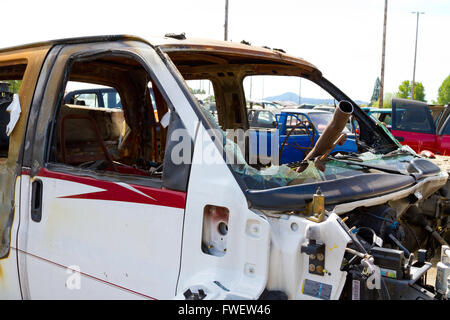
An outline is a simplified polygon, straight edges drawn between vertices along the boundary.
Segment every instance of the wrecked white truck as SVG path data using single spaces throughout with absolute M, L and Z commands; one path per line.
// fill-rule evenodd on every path
M 50 41 L 0 50 L 0 129 L 1 133 L 0 168 L 0 299 L 430 299 L 445 299 L 447 294 L 449 223 L 447 204 L 447 172 L 398 143 L 383 126 L 368 116 L 348 97 L 323 77 L 315 66 L 280 50 L 227 42 L 190 40 L 181 35 L 170 35 L 149 41 L 131 36 L 103 36 Z M 342 123 L 322 135 L 322 145 L 312 143 L 307 161 L 285 165 L 250 160 L 246 133 L 248 122 L 244 87 L 245 77 L 262 76 L 301 78 L 331 95 L 337 102 L 336 114 L 341 112 L 358 123 L 357 154 L 328 154 Z M 94 108 L 80 104 L 66 104 L 63 99 L 66 88 L 72 81 L 115 88 L 121 101 L 122 109 Z M 186 84 L 192 80 L 208 80 L 212 85 L 217 111 L 215 117 L 195 99 Z M 431 257 L 440 257 L 435 285 L 426 282 Z M 291 126 L 292 131 L 306 130 L 311 124 L 301 121 Z M 21 84 L 17 95 L 11 92 L 7 81 Z

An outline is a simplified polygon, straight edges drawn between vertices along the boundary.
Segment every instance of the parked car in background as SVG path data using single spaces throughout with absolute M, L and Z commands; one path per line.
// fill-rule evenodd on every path
M 94 89 L 83 89 L 67 92 L 64 98 L 64 104 L 79 105 L 93 108 L 116 109 L 122 109 L 122 104 L 119 93 L 113 88 L 98 88 Z M 156 121 L 159 121 L 157 112 L 156 107 L 154 95 L 152 88 L 150 88 L 150 94 L 152 98 L 154 112 Z
M 301 104 L 297 107 L 300 109 L 312 109 L 316 106 L 315 105 L 309 104 L 302 103 L 304 104 Z
M 392 109 L 388 108 L 370 108 L 367 113 L 375 119 L 379 121 L 385 125 L 389 130 L 391 126 L 392 114 Z
M 391 127 L 392 113 L 392 108 L 362 108 L 362 110 L 367 112 L 368 114 L 373 116 L 377 120 L 385 124 L 389 128 Z M 439 122 L 441 119 L 445 120 L 447 115 L 445 111 L 447 106 L 441 105 L 428 105 L 435 125 L 437 127 L 439 126 Z M 401 111 L 398 108 L 397 111 Z
M 85 89 L 72 91 L 66 94 L 64 99 L 64 103 L 68 104 L 79 105 L 87 106 L 95 108 L 120 109 L 122 108 L 120 97 L 116 90 L 113 88 L 99 88 L 97 89 Z
M 277 117 L 277 123 L 279 131 L 280 141 L 280 163 L 288 163 L 302 160 L 315 144 L 326 127 L 331 121 L 334 114 L 326 111 L 312 109 L 302 110 L 290 109 L 282 111 Z M 357 151 L 357 147 L 354 139 L 354 135 L 347 125 L 342 132 L 347 134 L 347 139 L 342 146 L 337 146 L 332 150 L 331 154 L 338 153 L 349 153 Z
M 312 148 L 315 144 L 323 131 L 333 117 L 332 113 L 326 111 L 311 109 L 302 110 L 296 109 L 284 109 L 280 111 L 266 110 L 257 110 L 249 112 L 249 121 L 251 130 L 250 137 L 250 148 L 251 156 L 257 156 L 264 160 L 267 157 L 274 159 L 272 152 L 278 151 L 280 156 L 280 163 L 284 164 L 303 160 L 306 155 Z M 357 147 L 354 139 L 354 135 L 348 126 L 344 129 L 343 133 L 347 134 L 347 139 L 342 146 L 336 146 L 331 153 L 349 153 L 357 151 Z M 260 143 L 261 135 L 265 135 L 267 145 Z M 265 151 L 260 150 L 261 145 L 265 146 Z
M 392 121 L 391 132 L 400 143 L 408 145 L 417 152 L 426 150 L 443 155 L 450 155 L 450 125 L 448 120 L 449 108 L 443 108 L 435 109 L 433 118 L 433 110 L 425 103 L 418 101 L 395 98 L 392 101 Z
M 279 110 L 269 109 L 255 109 L 257 110 L 252 109 L 254 110 L 249 110 L 248 115 L 249 127 L 252 128 L 276 128 L 277 126 L 276 115 L 280 112 Z

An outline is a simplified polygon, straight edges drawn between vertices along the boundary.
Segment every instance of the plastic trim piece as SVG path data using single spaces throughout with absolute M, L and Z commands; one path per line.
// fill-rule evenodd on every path
M 409 176 L 394 174 L 367 174 L 315 183 L 282 187 L 265 190 L 248 190 L 246 193 L 250 208 L 265 210 L 282 210 L 286 211 L 293 210 L 299 210 L 305 207 L 306 202 L 311 201 L 313 195 L 319 186 L 324 196 L 326 205 L 336 204 L 351 201 L 360 200 L 396 191 L 414 184 L 415 180 L 413 177 Z

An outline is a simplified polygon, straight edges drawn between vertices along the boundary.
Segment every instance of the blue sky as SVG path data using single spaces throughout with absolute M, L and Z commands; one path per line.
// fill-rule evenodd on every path
M 229 39 L 238 42 L 244 39 L 255 45 L 283 48 L 290 54 L 304 58 L 317 66 L 325 76 L 354 99 L 370 100 L 376 78 L 380 73 L 384 0 L 230 0 Z M 120 0 L 78 0 L 72 8 L 65 2 L 46 0 L 36 1 L 22 0 L 20 13 L 2 15 L 2 26 L 7 31 L 0 39 L 0 47 L 59 38 L 101 34 L 133 34 L 145 37 L 162 35 L 168 32 L 184 32 L 191 37 L 223 39 L 224 9 L 225 0 L 168 0 L 162 1 Z M 420 17 L 416 75 L 416 80 L 424 83 L 427 100 L 436 99 L 439 86 L 450 73 L 450 44 L 448 40 L 450 29 L 450 0 L 389 0 L 387 30 L 385 84 L 385 92 L 395 92 L 403 80 L 412 79 L 416 18 L 410 11 L 425 11 Z M 274 86 L 272 90 L 282 90 Z M 267 95 L 274 93 L 267 91 Z

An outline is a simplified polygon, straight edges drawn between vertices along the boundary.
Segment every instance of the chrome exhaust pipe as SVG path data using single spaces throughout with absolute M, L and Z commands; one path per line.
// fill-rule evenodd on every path
M 342 139 L 340 139 L 341 134 L 354 110 L 354 108 L 351 102 L 345 100 L 341 100 L 338 104 L 336 108 L 331 121 L 327 126 L 317 141 L 317 142 L 311 151 L 307 155 L 304 160 L 308 160 L 313 159 L 319 157 L 323 158 L 327 156 L 331 152 L 339 138 L 339 144 L 343 143 Z

